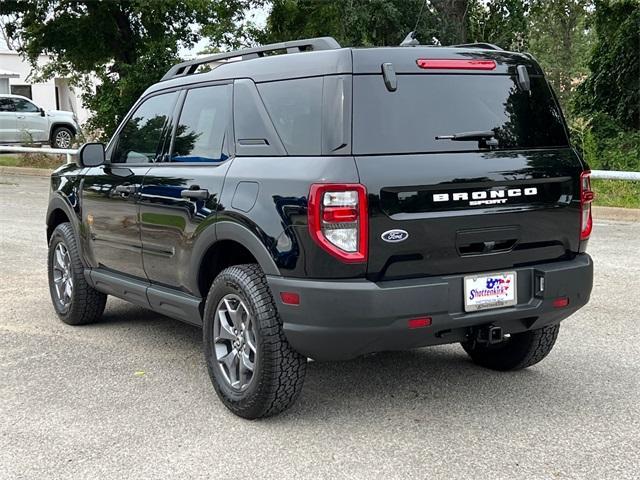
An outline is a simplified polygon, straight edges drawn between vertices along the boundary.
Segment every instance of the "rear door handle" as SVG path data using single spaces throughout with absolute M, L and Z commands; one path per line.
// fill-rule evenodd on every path
M 119 185 L 114 188 L 115 193 L 126 195 L 132 194 L 136 192 L 138 186 L 134 185 Z
M 186 189 L 181 191 L 181 198 L 187 198 L 197 200 L 202 199 L 200 200 L 205 200 L 209 198 L 209 193 L 207 189 Z

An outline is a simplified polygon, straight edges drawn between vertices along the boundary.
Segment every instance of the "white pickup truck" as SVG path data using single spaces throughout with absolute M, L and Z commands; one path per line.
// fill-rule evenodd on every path
M 23 96 L 8 94 L 0 94 L 0 145 L 17 144 L 49 144 L 55 148 L 71 148 L 75 135 L 80 130 L 75 116 L 72 112 L 56 110 L 46 111 L 32 102 L 29 98 Z

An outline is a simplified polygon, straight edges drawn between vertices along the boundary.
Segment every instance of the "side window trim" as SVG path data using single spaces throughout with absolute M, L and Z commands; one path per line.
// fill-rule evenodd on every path
M 172 164 L 171 159 L 173 152 L 175 144 L 175 140 L 178 126 L 180 121 L 180 118 L 184 105 L 188 91 L 188 89 L 181 89 L 173 113 L 175 120 L 172 125 L 170 138 L 169 139 L 169 147 L 166 153 L 167 157 L 167 161 L 159 162 L 161 163 Z
M 161 157 L 161 161 L 153 163 L 155 165 L 159 165 L 167 163 L 171 163 L 170 158 L 173 150 L 175 138 L 179 122 L 180 117 L 186 96 L 186 89 L 180 89 L 173 109 L 171 113 L 168 125 L 169 128 L 165 128 Z

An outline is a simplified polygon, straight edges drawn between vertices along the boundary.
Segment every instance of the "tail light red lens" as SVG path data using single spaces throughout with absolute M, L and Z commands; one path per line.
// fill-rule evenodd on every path
M 323 221 L 331 223 L 349 222 L 353 222 L 357 221 L 358 217 L 358 212 L 356 208 L 350 207 L 325 207 L 323 210 Z
M 368 215 L 366 189 L 362 184 L 312 184 L 310 191 L 308 205 L 308 223 L 310 234 L 314 241 L 326 251 L 335 257 L 346 263 L 361 263 L 367 261 L 368 227 Z
M 591 171 L 586 171 L 581 173 L 580 182 L 580 197 L 581 221 L 580 240 L 587 240 L 590 236 L 593 226 L 591 206 L 592 202 L 595 198 L 595 194 L 592 189 L 590 179 Z
M 418 66 L 423 69 L 446 69 L 469 70 L 494 70 L 496 67 L 496 62 L 493 60 L 459 59 L 418 59 L 416 62 Z

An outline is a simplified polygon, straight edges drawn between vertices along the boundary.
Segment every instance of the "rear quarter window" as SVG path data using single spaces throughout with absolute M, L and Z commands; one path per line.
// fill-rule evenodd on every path
M 321 150 L 322 120 L 322 100 L 323 80 L 322 76 L 313 78 L 297 79 L 258 84 L 257 88 L 278 134 L 284 145 L 289 155 L 320 155 Z

